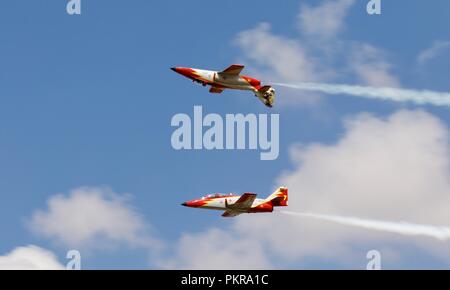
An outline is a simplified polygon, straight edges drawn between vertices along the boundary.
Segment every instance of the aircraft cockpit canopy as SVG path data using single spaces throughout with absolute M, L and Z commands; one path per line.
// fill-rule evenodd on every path
M 234 194 L 233 193 L 225 194 L 216 193 L 214 194 L 209 194 L 201 198 L 204 199 L 216 198 L 227 197 L 234 196 Z

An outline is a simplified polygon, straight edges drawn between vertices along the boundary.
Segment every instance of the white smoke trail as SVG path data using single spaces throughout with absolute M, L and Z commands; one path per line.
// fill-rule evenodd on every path
M 347 217 L 331 215 L 327 215 L 308 213 L 304 213 L 284 211 L 279 212 L 283 214 L 304 217 L 311 218 L 333 222 L 345 225 L 354 226 L 369 229 L 406 235 L 413 236 L 428 236 L 442 241 L 450 239 L 450 227 L 441 226 L 423 225 L 401 222 L 394 222 L 363 219 L 354 217 Z
M 424 90 L 415 90 L 396 88 L 379 87 L 359 86 L 355 85 L 335 84 L 317 83 L 306 82 L 295 84 L 275 83 L 273 85 L 294 89 L 320 92 L 330 94 L 342 94 L 373 99 L 388 100 L 399 102 L 411 102 L 422 105 L 427 104 L 438 106 L 450 106 L 450 93 Z

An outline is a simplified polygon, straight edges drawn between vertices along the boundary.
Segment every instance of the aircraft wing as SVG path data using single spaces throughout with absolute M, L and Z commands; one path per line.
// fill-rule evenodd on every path
M 219 94 L 223 92 L 223 89 L 222 88 L 214 87 L 214 86 L 208 91 L 211 93 L 215 93 Z
M 236 210 L 242 210 L 249 209 L 252 205 L 257 195 L 252 193 L 246 193 L 242 195 L 234 204 L 228 205 L 228 208 Z
M 234 217 L 239 215 L 243 213 L 231 210 L 229 210 L 225 211 L 222 215 L 222 217 Z
M 244 67 L 245 66 L 241 65 L 234 64 L 225 69 L 224 71 L 220 72 L 220 74 L 235 75 L 239 75 L 244 68 Z

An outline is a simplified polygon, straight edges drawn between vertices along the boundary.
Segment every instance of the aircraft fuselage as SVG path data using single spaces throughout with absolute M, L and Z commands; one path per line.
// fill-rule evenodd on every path
M 235 75 L 231 75 L 221 74 L 216 71 L 206 70 L 190 68 L 177 67 L 171 69 L 188 78 L 206 85 L 210 85 L 214 87 L 231 89 L 244 90 L 257 91 L 261 86 L 261 82 L 258 80 L 247 76 Z

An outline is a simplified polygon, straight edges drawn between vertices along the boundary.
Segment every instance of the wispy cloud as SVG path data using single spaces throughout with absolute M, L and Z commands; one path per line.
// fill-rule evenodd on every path
M 417 58 L 417 62 L 421 65 L 425 64 L 433 59 L 437 57 L 441 54 L 450 49 L 450 41 L 435 41 L 430 47 L 426 49 L 421 52 L 420 53 Z
M 355 2 L 355 0 L 337 0 L 335 1 L 324 1 L 321 5 L 315 6 L 303 5 L 298 16 L 300 30 L 306 35 L 322 38 L 332 38 L 337 36 L 343 29 L 345 25 L 345 18 L 350 8 Z
M 158 241 L 149 235 L 149 226 L 141 216 L 127 203 L 127 195 L 120 195 L 107 188 L 87 187 L 83 187 L 72 190 L 68 195 L 54 195 L 48 201 L 48 209 L 36 211 L 29 222 L 30 229 L 35 233 L 71 247 L 99 247 L 104 248 L 119 243 L 123 243 L 128 245 L 153 249 L 160 246 Z

